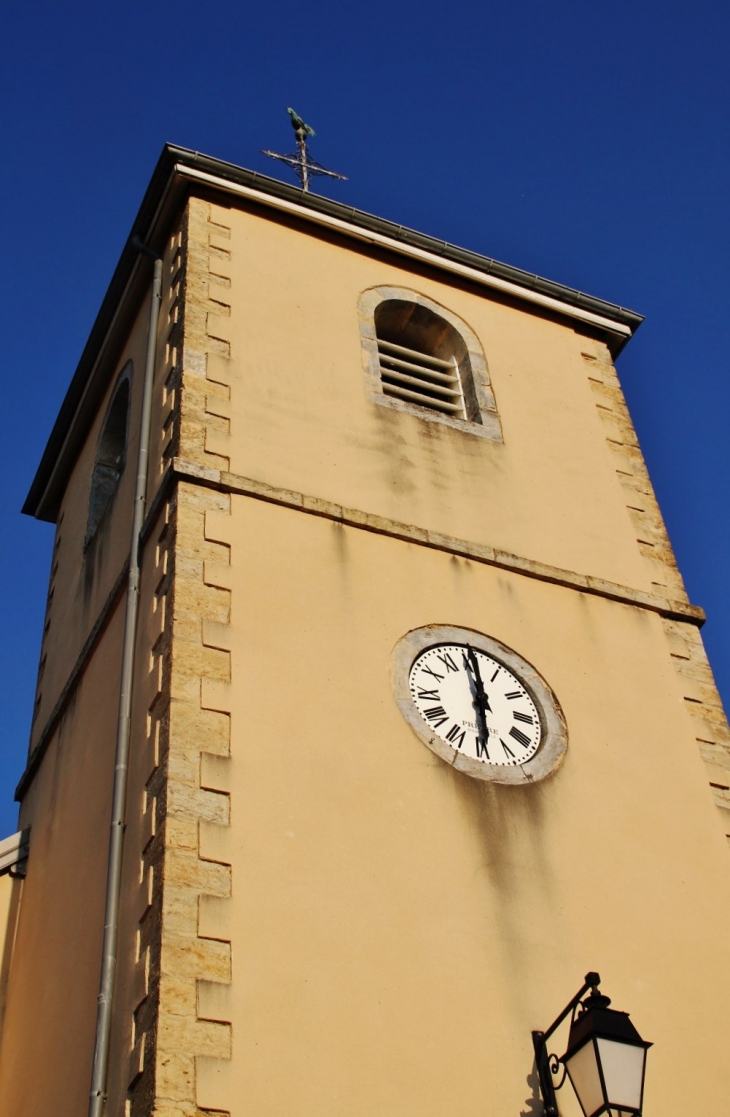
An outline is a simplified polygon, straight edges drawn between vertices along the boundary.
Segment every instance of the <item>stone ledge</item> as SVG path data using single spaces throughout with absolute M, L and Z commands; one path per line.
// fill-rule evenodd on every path
M 700 627 L 706 619 L 704 610 L 687 602 L 674 600 L 591 576 L 555 567 L 479 544 L 438 533 L 354 509 L 344 508 L 334 503 L 224 471 L 208 468 L 203 473 L 197 465 L 180 458 L 172 460 L 170 481 L 178 480 L 196 483 L 230 494 L 243 495 L 277 504 L 341 523 L 435 549 L 530 577 L 651 611 L 667 618 L 685 621 Z M 206 519 L 206 537 L 214 521 Z

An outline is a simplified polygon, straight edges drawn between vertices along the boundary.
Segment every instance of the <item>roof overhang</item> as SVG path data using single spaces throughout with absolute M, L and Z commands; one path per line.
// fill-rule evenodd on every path
M 105 359 L 121 336 L 149 286 L 149 260 L 134 247 L 136 237 L 161 252 L 171 221 L 191 190 L 226 194 L 327 229 L 336 234 L 406 257 L 540 310 L 573 320 L 600 335 L 615 356 L 643 321 L 643 316 L 624 308 L 345 205 L 238 166 L 173 145 L 166 145 L 159 159 L 55 423 L 22 511 L 43 520 L 54 521 L 67 478 L 108 384 L 111 371 Z

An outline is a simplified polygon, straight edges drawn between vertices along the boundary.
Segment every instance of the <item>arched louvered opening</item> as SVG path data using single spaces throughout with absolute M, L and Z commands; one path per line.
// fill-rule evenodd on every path
M 427 408 L 453 418 L 481 422 L 480 412 L 475 395 L 466 343 L 454 326 L 423 305 L 405 300 L 389 299 L 380 303 L 375 312 L 375 322 L 381 381 L 383 394 L 410 404 Z
M 91 483 L 85 545 L 89 544 L 96 533 L 100 523 L 116 491 L 125 465 L 129 411 L 130 377 L 126 374 L 117 388 L 107 413 L 98 445 Z

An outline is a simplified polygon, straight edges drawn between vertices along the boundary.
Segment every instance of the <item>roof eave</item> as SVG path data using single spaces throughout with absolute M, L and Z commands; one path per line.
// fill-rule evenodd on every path
M 23 513 L 54 523 L 57 514 L 59 469 L 76 450 L 72 438 L 85 404 L 93 407 L 93 377 L 123 301 L 147 264 L 133 244 L 136 237 L 156 248 L 154 233 L 157 215 L 175 177 L 175 159 L 170 145 L 165 145 L 156 166 L 85 345 L 80 359 L 59 411 L 22 509 Z
M 193 182 L 212 189 L 227 190 L 318 223 L 336 227 L 341 233 L 365 240 L 492 287 L 572 318 L 579 318 L 604 334 L 613 354 L 617 355 L 644 319 L 635 312 L 375 216 L 224 161 L 167 143 L 159 158 L 44 451 L 22 511 L 43 520 L 55 521 L 66 478 L 77 454 L 84 417 L 93 415 L 105 386 L 97 375 L 107 343 L 129 298 L 144 288 L 147 263 L 134 246 L 135 237 L 161 251 L 167 216 L 179 196 Z

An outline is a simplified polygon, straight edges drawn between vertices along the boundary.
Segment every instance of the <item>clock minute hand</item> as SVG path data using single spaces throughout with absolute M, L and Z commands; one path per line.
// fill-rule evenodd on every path
M 488 700 L 484 691 L 480 673 L 471 648 L 468 646 L 469 658 L 463 653 L 463 660 L 477 717 L 479 747 L 478 756 L 482 748 L 488 758 L 488 732 L 485 707 L 489 708 Z
M 476 688 L 476 696 L 484 711 L 492 712 L 488 697 L 485 691 L 477 658 L 472 647 L 467 645 L 469 660 L 474 676 Z

